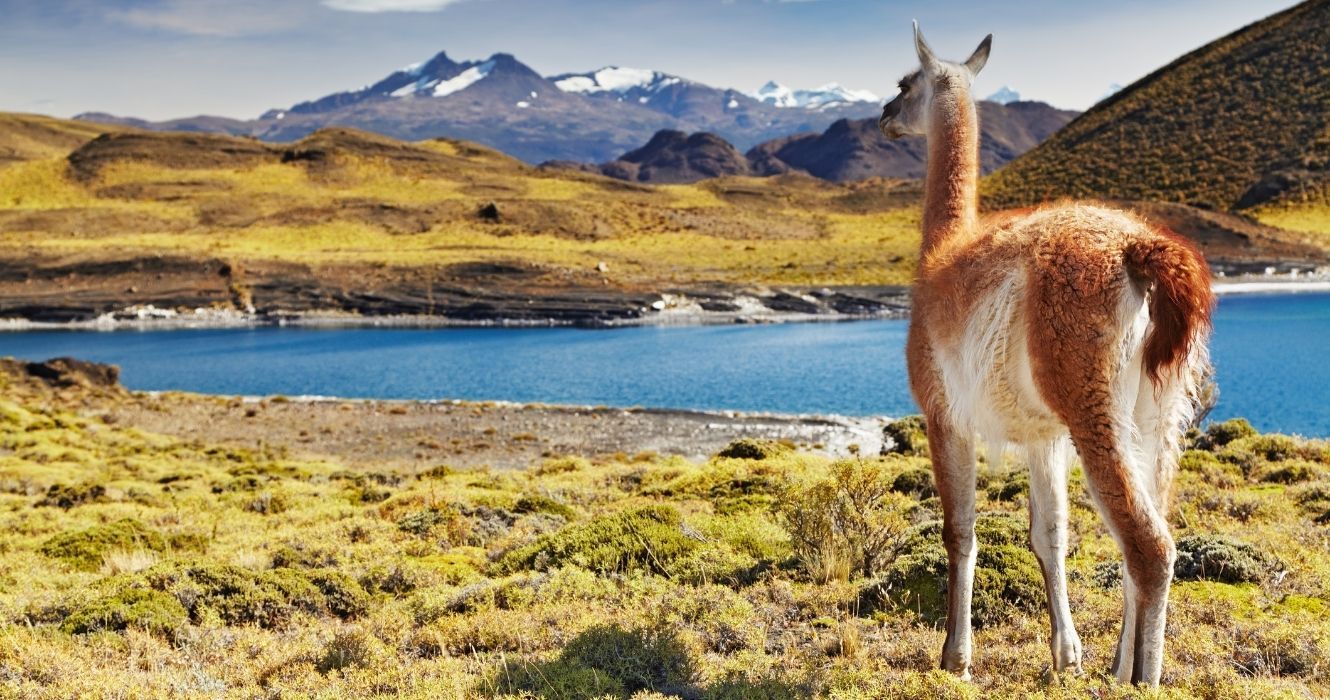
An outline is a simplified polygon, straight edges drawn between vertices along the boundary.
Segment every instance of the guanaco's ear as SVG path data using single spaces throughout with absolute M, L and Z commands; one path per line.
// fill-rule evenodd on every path
M 916 19 L 913 24 L 915 44 L 921 67 L 926 75 L 936 75 L 938 72 L 938 61 L 922 35 Z
M 980 44 L 969 58 L 964 63 L 972 75 L 977 75 L 987 62 L 990 53 L 992 41 L 992 34 L 989 34 L 982 40 Z

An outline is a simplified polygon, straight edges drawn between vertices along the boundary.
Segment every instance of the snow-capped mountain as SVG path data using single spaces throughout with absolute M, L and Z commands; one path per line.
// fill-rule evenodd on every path
M 1005 105 L 1014 102 L 1021 101 L 1021 94 L 1008 86 L 1004 85 L 997 91 L 985 98 L 988 101 Z
M 476 141 L 533 163 L 549 160 L 604 162 L 640 146 L 662 129 L 714 133 L 741 149 L 790 134 L 822 131 L 837 119 L 874 117 L 878 109 L 876 96 L 831 85 L 814 91 L 790 91 L 795 104 L 808 109 L 788 109 L 732 89 L 717 88 L 659 71 L 611 66 L 588 72 L 543 76 L 509 54 L 497 53 L 481 60 L 455 61 L 442 51 L 429 59 L 392 72 L 373 84 L 304 101 L 287 108 L 271 110 L 254 120 L 221 120 L 211 117 L 195 117 L 154 123 L 97 114 L 100 121 L 130 121 L 143 128 L 226 132 L 274 141 L 292 141 L 328 125 L 356 127 L 411 141 L 444 136 Z
M 855 90 L 846 88 L 837 83 L 830 83 L 812 90 L 792 89 L 774 81 L 770 81 L 748 96 L 760 102 L 780 108 L 801 108 L 817 110 L 834 106 L 858 103 L 880 104 L 882 100 L 878 95 L 866 90 Z
M 609 66 L 587 73 L 577 73 L 557 75 L 549 78 L 563 92 L 586 94 L 613 93 L 622 98 L 630 99 L 635 98 L 644 103 L 650 99 L 646 95 L 657 93 L 666 88 L 686 82 L 681 78 L 653 70 Z

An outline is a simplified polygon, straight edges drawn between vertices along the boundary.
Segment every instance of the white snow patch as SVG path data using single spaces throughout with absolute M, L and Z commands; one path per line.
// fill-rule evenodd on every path
M 493 70 L 495 63 L 493 60 L 469 68 L 451 79 L 439 82 L 433 89 L 433 96 L 442 97 L 453 94 L 467 88 L 486 77 Z
M 591 77 L 585 76 L 572 76 L 560 80 L 555 83 L 558 88 L 564 92 L 583 93 L 587 93 L 599 91 L 595 81 Z
M 881 98 L 867 90 L 858 90 L 846 88 L 837 83 L 830 83 L 811 90 L 794 90 L 774 81 L 770 81 L 754 92 L 748 94 L 753 98 L 780 108 L 793 108 L 822 109 L 840 104 L 870 102 L 881 102 Z
M 516 103 L 516 107 L 521 108 L 530 108 L 530 103 L 526 101 L 520 101 Z
M 732 109 L 738 108 L 739 104 L 737 100 L 732 97 L 727 104 L 727 108 Z
M 533 99 L 537 99 L 539 94 L 535 91 L 531 91 L 533 92 L 530 92 L 530 97 Z
M 634 89 L 656 92 L 668 86 L 681 83 L 682 79 L 651 70 L 609 66 L 588 74 L 567 76 L 554 82 L 561 91 L 590 94 L 608 92 L 623 94 Z
M 1007 104 L 1021 100 L 1021 94 L 1008 86 L 1004 85 L 999 90 L 985 98 L 988 101 L 995 102 L 1001 104 Z

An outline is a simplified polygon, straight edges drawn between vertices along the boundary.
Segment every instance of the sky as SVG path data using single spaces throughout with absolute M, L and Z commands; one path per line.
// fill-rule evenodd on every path
M 890 97 L 896 80 L 916 66 L 909 23 L 917 18 L 938 55 L 962 61 L 987 33 L 995 34 L 992 55 L 974 90 L 982 97 L 1008 84 L 1025 98 L 1083 110 L 1106 95 L 1113 85 L 1126 85 L 1192 49 L 1293 4 L 1287 0 L 1117 0 L 1112 2 L 815 0 L 0 0 L 0 111 L 34 112 L 64 117 L 87 111 L 160 119 L 206 114 L 246 118 L 327 94 L 372 83 L 399 68 L 445 51 L 455 60 L 481 59 L 497 52 L 510 53 L 543 75 L 587 71 L 607 65 L 655 69 L 711 85 L 751 91 L 771 79 L 798 88 L 835 82 Z

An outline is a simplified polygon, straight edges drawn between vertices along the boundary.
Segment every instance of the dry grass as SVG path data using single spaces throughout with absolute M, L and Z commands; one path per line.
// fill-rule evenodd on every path
M 190 168 L 164 167 L 150 157 L 103 163 L 90 181 L 72 177 L 62 156 L 52 155 L 0 166 L 0 257 L 23 259 L 35 255 L 85 260 L 165 254 L 205 257 L 224 256 L 237 262 L 284 261 L 323 265 L 354 263 L 409 269 L 467 262 L 521 261 L 584 274 L 602 260 L 610 265 L 606 280 L 618 285 L 722 283 L 826 285 L 905 283 L 911 278 L 918 238 L 918 213 L 913 199 L 893 196 L 893 183 L 841 186 L 796 178 L 770 180 L 742 178 L 690 185 L 640 186 L 574 173 L 542 172 L 464 142 L 430 141 L 416 146 L 447 159 L 443 164 L 338 151 L 319 163 L 267 161 L 243 167 Z M 94 215 L 107 212 L 137 213 L 170 223 L 145 228 L 138 220 Z M 498 222 L 476 215 L 488 202 L 498 203 Z M 43 217 L 3 217 L 41 211 Z M 64 221 L 97 221 L 93 228 Z

